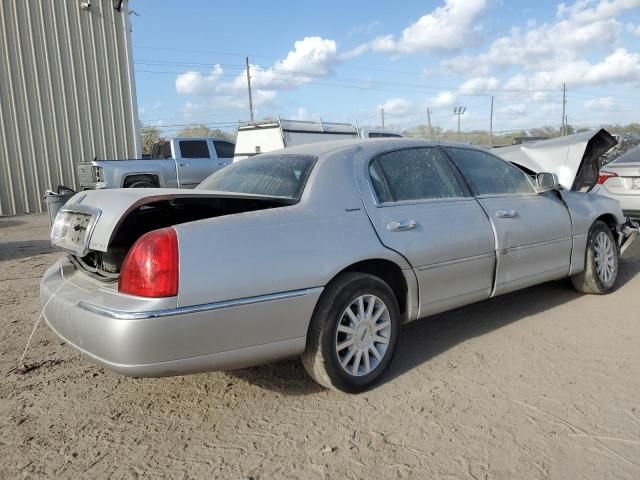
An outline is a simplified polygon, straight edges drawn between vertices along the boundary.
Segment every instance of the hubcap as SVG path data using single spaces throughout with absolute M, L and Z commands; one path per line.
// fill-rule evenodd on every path
M 604 283 L 608 283 L 613 279 L 616 272 L 615 259 L 615 251 L 612 243 L 608 235 L 604 232 L 599 232 L 596 236 L 594 244 L 595 259 L 596 271 L 600 280 Z
M 336 353 L 340 364 L 344 371 L 353 376 L 363 376 L 373 371 L 384 358 L 389 344 L 391 332 L 391 323 L 388 309 L 381 299 L 373 295 L 363 295 L 356 298 L 345 310 L 339 320 L 335 341 Z

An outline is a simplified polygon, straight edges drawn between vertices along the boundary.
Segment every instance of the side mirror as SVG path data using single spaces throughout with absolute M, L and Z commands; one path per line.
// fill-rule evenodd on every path
M 557 175 L 551 173 L 543 172 L 536 175 L 536 180 L 538 188 L 538 192 L 541 193 L 553 190 L 560 190 L 562 187 L 559 182 Z

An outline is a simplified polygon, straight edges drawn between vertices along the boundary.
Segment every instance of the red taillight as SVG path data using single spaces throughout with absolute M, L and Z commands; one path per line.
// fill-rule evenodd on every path
M 121 269 L 118 288 L 119 292 L 134 295 L 146 297 L 165 297 L 176 296 L 178 292 L 179 264 L 177 235 L 173 228 L 165 228 L 149 232 L 138 239 L 126 256 Z
M 598 181 L 597 179 L 597 184 L 603 184 L 610 178 L 619 176 L 617 174 L 613 172 L 602 171 L 599 174 Z

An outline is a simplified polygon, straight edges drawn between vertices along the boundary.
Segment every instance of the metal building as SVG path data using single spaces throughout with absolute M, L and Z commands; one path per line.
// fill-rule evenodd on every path
M 141 152 L 131 46 L 128 2 L 120 0 L 0 0 L 0 215 L 41 212 L 46 208 L 42 200 L 45 190 L 61 184 L 77 188 L 73 163 L 99 158 L 125 159 L 139 157 Z

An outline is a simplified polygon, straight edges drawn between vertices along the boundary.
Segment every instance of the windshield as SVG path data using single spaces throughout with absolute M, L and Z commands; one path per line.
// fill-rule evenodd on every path
M 310 155 L 293 155 L 281 154 L 279 155 L 262 155 L 239 161 L 217 171 L 205 179 L 197 188 L 202 189 L 236 193 L 253 194 L 299 200 L 310 172 L 317 158 Z

